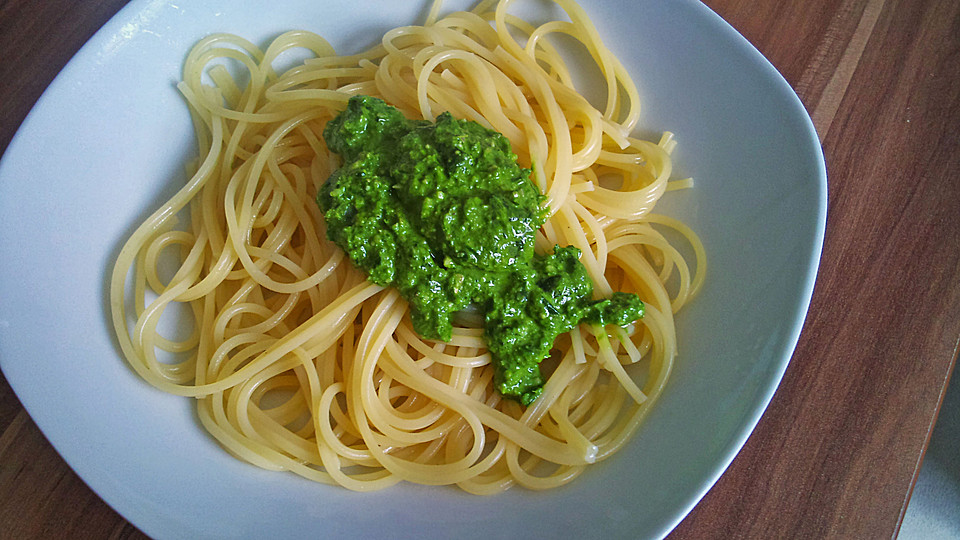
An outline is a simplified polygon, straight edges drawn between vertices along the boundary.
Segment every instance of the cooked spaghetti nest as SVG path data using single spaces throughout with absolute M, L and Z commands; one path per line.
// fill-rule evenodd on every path
M 508 13 L 511 0 L 501 0 L 439 18 L 436 1 L 425 25 L 400 27 L 387 32 L 378 46 L 360 54 L 341 56 L 320 36 L 299 30 L 280 35 L 263 51 L 242 38 L 218 33 L 204 39 L 189 53 L 179 87 L 192 111 L 200 154 L 189 182 L 136 230 L 119 253 L 110 284 L 112 317 L 124 357 L 142 378 L 163 391 L 196 398 L 201 425 L 230 453 L 253 464 L 356 490 L 378 490 L 403 480 L 424 484 L 454 484 L 471 493 L 494 494 L 517 484 L 533 489 L 556 488 L 623 447 L 664 389 L 677 349 L 673 315 L 695 294 L 704 279 L 705 255 L 697 236 L 682 222 L 651 212 L 664 191 L 690 185 L 688 180 L 670 181 L 673 138 L 668 132 L 656 143 L 630 136 L 640 116 L 637 87 L 580 7 L 570 0 L 555 0 L 569 18 L 535 26 Z M 449 343 L 424 340 L 412 330 L 405 301 L 394 291 L 369 282 L 328 239 L 314 196 L 339 162 L 323 144 L 323 126 L 357 93 L 381 97 L 411 118 L 432 119 L 445 110 L 503 133 L 548 200 L 551 216 L 535 238 L 540 253 L 556 245 L 576 245 L 601 298 L 615 291 L 636 292 L 646 304 L 646 316 L 628 328 L 581 326 L 557 339 L 553 355 L 541 364 L 548 379 L 541 397 L 526 409 L 496 393 L 492 386 L 493 368 L 475 314 L 464 313 Z M 606 87 L 605 104 L 596 109 L 574 87 L 574 75 L 552 38 L 555 33 L 577 41 L 594 61 Z M 278 76 L 272 66 L 281 54 L 293 48 L 309 50 L 313 57 Z M 177 305 L 178 324 L 193 329 L 182 339 L 161 335 L 163 312 Z M 681 234 L 695 253 L 692 266 L 663 233 Z M 242 77 L 225 68 L 242 65 Z

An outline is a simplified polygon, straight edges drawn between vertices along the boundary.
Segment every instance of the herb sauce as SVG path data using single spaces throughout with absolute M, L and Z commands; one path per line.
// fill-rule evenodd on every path
M 615 293 L 610 299 L 592 300 L 593 285 L 575 247 L 555 247 L 553 254 L 534 254 L 534 233 L 546 220 L 545 198 L 529 179 L 530 170 L 519 167 L 506 137 L 475 122 L 456 119 L 446 112 L 434 122 L 407 119 L 397 109 L 374 97 L 354 96 L 345 110 L 328 123 L 323 135 L 329 148 L 343 158 L 343 166 L 333 173 L 318 193 L 317 201 L 325 216 L 328 237 L 345 251 L 356 266 L 366 271 L 370 280 L 383 286 L 395 286 L 409 303 L 413 329 L 426 339 L 450 340 L 453 314 L 472 305 L 485 316 L 484 334 L 495 368 L 494 384 L 502 395 L 528 405 L 540 395 L 544 381 L 538 365 L 549 353 L 555 338 L 581 322 L 626 325 L 643 316 L 644 305 L 635 294 Z

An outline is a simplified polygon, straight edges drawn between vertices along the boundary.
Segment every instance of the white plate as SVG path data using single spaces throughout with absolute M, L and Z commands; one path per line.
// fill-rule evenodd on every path
M 644 109 L 642 132 L 675 131 L 680 144 L 675 155 L 680 174 L 696 177 L 696 189 L 668 194 L 661 209 L 683 218 L 701 234 L 710 258 L 708 281 L 700 297 L 679 318 L 680 357 L 669 386 L 635 439 L 620 454 L 590 469 L 570 486 L 541 494 L 517 488 L 497 497 L 475 497 L 453 489 L 403 485 L 370 495 L 314 484 L 290 474 L 267 472 L 228 457 L 199 427 L 191 400 L 164 394 L 141 382 L 121 359 L 107 322 L 107 277 L 118 248 L 135 226 L 184 181 L 183 163 L 195 152 L 188 113 L 174 87 L 185 54 L 196 40 L 209 33 L 228 30 L 260 43 L 290 28 L 305 28 L 325 35 L 344 53 L 368 45 L 389 28 L 422 20 L 422 2 L 378 2 L 287 0 L 276 2 L 134 0 L 88 42 L 45 92 L 10 145 L 0 166 L 0 356 L 5 376 L 36 423 L 73 469 L 108 503 L 147 534 L 160 538 L 319 537 L 377 535 L 391 538 L 610 537 L 651 538 L 667 534 L 713 484 L 739 450 L 768 403 L 792 355 L 812 292 L 825 225 L 826 177 L 819 142 L 801 102 L 773 67 L 733 29 L 700 3 L 690 0 L 582 1 L 641 87 Z

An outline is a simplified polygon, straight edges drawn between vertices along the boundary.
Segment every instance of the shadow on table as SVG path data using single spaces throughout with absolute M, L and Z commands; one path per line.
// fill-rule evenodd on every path
M 938 417 L 924 461 L 900 530 L 899 540 L 960 539 L 960 371 L 955 369 Z

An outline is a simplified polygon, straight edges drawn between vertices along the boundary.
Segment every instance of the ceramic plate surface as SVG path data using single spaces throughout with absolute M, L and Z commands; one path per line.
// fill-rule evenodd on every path
M 667 194 L 658 211 L 682 218 L 701 235 L 709 257 L 709 275 L 701 295 L 678 317 L 680 354 L 668 389 L 625 450 L 590 469 L 569 486 L 545 493 L 516 489 L 495 497 L 475 497 L 454 489 L 403 485 L 368 495 L 312 483 L 290 474 L 265 471 L 231 458 L 199 426 L 191 400 L 164 394 L 143 383 L 122 360 L 107 319 L 107 283 L 116 253 L 133 228 L 185 181 L 184 163 L 196 153 L 188 111 L 174 86 L 187 51 L 201 36 L 230 31 L 263 45 L 281 32 L 298 27 L 324 35 L 342 52 L 360 51 L 392 27 L 423 21 L 422 3 L 284 0 L 278 2 L 133 0 L 87 43 L 45 92 L 10 145 L 0 165 L 0 367 L 27 410 L 66 461 L 104 500 L 145 532 L 156 538 L 309 538 L 350 536 L 400 538 L 655 538 L 667 534 L 710 488 L 739 450 L 773 395 L 797 342 L 816 274 L 825 223 L 826 179 L 821 149 L 807 113 L 787 83 L 751 45 L 705 6 L 692 0 L 586 1 L 583 5 L 640 86 L 643 110 L 639 132 L 648 137 L 667 129 L 677 134 L 676 177 L 694 176 L 696 188 Z

